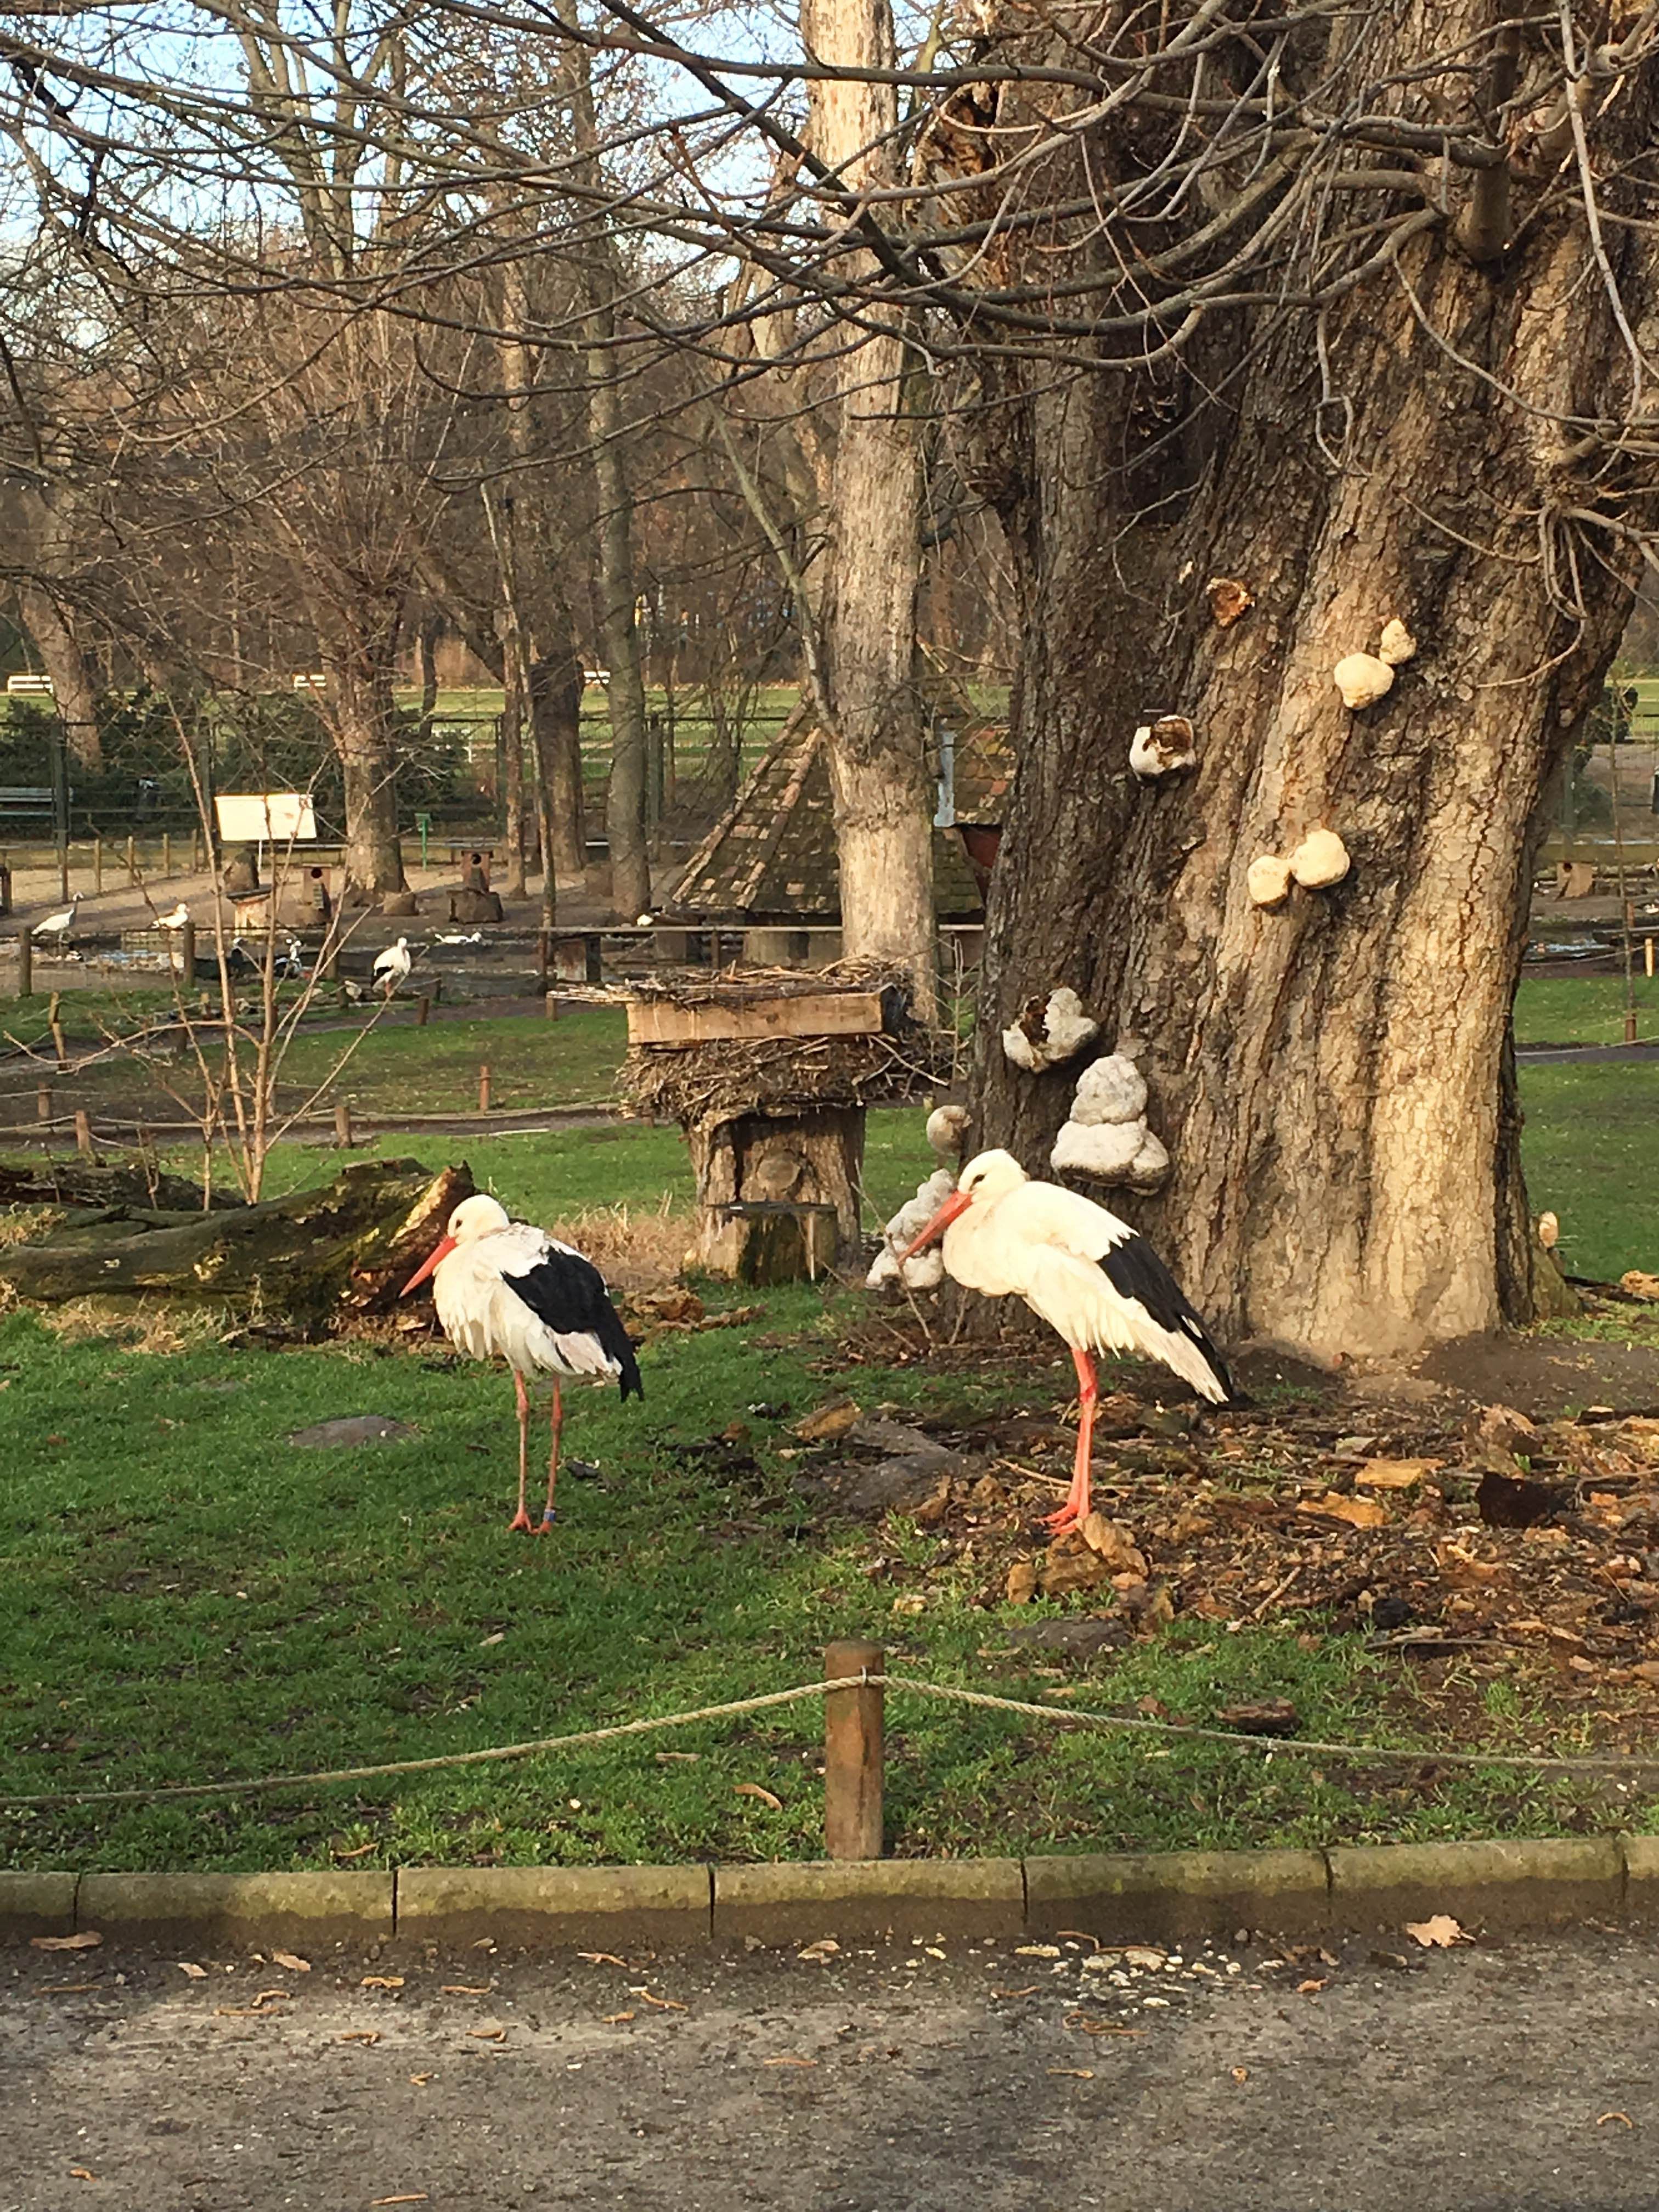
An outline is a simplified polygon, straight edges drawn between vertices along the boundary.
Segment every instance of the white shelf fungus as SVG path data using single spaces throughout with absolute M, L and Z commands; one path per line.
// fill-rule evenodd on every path
M 1387 694 L 1395 682 L 1394 670 L 1388 661 L 1367 653 L 1352 653 L 1338 662 L 1332 675 L 1346 708 L 1355 711 L 1374 703 Z
M 1418 648 L 1417 641 L 1401 620 L 1395 617 L 1383 627 L 1380 641 L 1378 656 L 1382 662 L 1392 668 L 1405 663 L 1413 657 Z
M 1066 986 L 1053 990 L 1045 1003 L 1038 998 L 1028 1001 L 1018 1022 L 1003 1030 L 1002 1042 L 1006 1055 L 1013 1064 L 1036 1073 L 1072 1060 L 1098 1036 L 1098 1024 L 1085 1014 L 1077 993 Z
M 960 1104 L 948 1104 L 937 1109 L 929 1115 L 926 1127 L 927 1139 L 931 1149 L 941 1158 L 948 1159 L 960 1157 L 969 1120 L 968 1109 Z
M 1350 872 L 1350 857 L 1341 838 L 1329 830 L 1319 829 L 1310 833 L 1291 854 L 1289 866 L 1295 880 L 1307 889 L 1323 889 L 1340 882 Z
M 1147 1086 L 1139 1070 L 1125 1054 L 1115 1054 L 1095 1061 L 1079 1079 L 1068 1119 L 1058 1133 L 1049 1159 L 1054 1169 L 1149 1192 L 1159 1188 L 1170 1171 L 1169 1152 L 1146 1124 Z
M 874 1289 L 901 1279 L 899 1255 L 940 1208 L 954 1189 L 956 1178 L 949 1168 L 941 1168 L 918 1187 L 915 1196 L 901 1207 L 884 1229 L 883 1247 L 866 1277 L 866 1287 Z M 944 1263 L 940 1247 L 936 1244 L 902 1265 L 902 1280 L 910 1289 L 919 1291 L 936 1289 L 944 1279 Z
M 1195 765 L 1197 757 L 1195 732 L 1188 718 L 1172 714 L 1161 716 L 1136 728 L 1130 748 L 1129 763 L 1132 770 L 1141 781 L 1150 781 Z
M 1281 904 L 1288 896 L 1291 880 L 1291 864 L 1274 855 L 1261 855 L 1252 861 L 1247 873 L 1247 890 L 1253 902 L 1261 907 L 1270 908 Z

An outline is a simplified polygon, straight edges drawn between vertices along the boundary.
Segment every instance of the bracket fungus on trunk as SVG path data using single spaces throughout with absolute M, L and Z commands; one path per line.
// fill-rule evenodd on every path
M 1055 1137 L 1049 1160 L 1053 1168 L 1149 1193 L 1158 1188 L 1170 1173 L 1170 1154 L 1146 1122 L 1147 1086 L 1141 1073 L 1127 1054 L 1117 1053 L 1096 1060 L 1079 1080 L 1068 1118 Z
M 1335 665 L 1332 677 L 1347 708 L 1357 711 L 1375 703 L 1390 691 L 1395 681 L 1394 667 L 1386 660 L 1369 653 L 1359 652 L 1346 655 Z
M 1067 986 L 1051 990 L 1046 1001 L 1036 996 L 1027 1001 L 1017 1021 L 1001 1032 L 1004 1054 L 1013 1064 L 1032 1073 L 1041 1073 L 1073 1060 L 1099 1036 L 1098 1024 L 1085 1012 L 1079 994 Z
M 1254 594 L 1240 579 L 1218 575 L 1211 577 L 1206 586 L 1214 619 L 1218 628 L 1226 629 L 1241 618 L 1254 604 Z
M 1131 770 L 1144 783 L 1195 765 L 1197 757 L 1196 734 L 1191 721 L 1182 715 L 1165 714 L 1136 728 L 1128 756 Z
M 919 1186 L 915 1197 L 904 1204 L 885 1226 L 882 1248 L 866 1276 L 866 1288 L 874 1289 L 901 1281 L 912 1291 L 936 1290 L 944 1279 L 943 1251 L 939 1244 L 901 1263 L 899 1255 L 937 1213 L 955 1188 L 956 1179 L 950 1168 L 941 1167 Z
M 1311 890 L 1328 888 L 1343 880 L 1350 871 L 1351 859 L 1341 838 L 1328 829 L 1317 829 L 1309 833 L 1291 854 L 1288 867 L 1297 884 Z
M 1289 895 L 1291 876 L 1291 863 L 1277 856 L 1263 854 L 1252 861 L 1247 872 L 1246 884 L 1249 897 L 1256 906 L 1271 908 L 1282 904 Z
M 1379 643 L 1378 658 L 1391 668 L 1403 664 L 1413 657 L 1418 648 L 1416 640 L 1400 617 L 1393 617 L 1383 628 Z

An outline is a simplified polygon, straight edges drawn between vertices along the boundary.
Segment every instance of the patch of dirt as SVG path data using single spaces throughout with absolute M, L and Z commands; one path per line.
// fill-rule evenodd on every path
M 1467 1404 L 1505 1403 L 1533 1417 L 1550 1417 L 1595 1406 L 1619 1413 L 1659 1410 L 1659 1347 L 1644 1345 L 1492 1334 L 1465 1338 L 1437 1348 L 1416 1367 L 1417 1376 L 1452 1393 Z

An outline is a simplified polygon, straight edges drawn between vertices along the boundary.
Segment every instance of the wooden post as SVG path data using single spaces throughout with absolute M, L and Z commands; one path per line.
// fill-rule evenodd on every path
M 544 995 L 548 990 L 552 955 L 552 933 L 550 927 L 543 927 L 538 930 L 538 964 L 536 989 Z
M 870 1860 L 881 1858 L 883 1848 L 884 1692 L 880 1686 L 861 1686 L 825 1694 L 825 1841 L 827 1856 L 832 1859 Z M 824 1652 L 825 1680 L 884 1673 L 884 1650 L 872 1643 L 848 1639 L 830 1644 Z
M 550 988 L 544 992 L 544 1011 L 548 1021 L 557 1021 L 559 1010 L 557 992 Z
M 163 830 L 161 842 L 161 872 L 163 879 L 170 878 L 172 872 L 171 836 L 169 831 Z
M 103 842 L 100 835 L 94 834 L 93 843 L 94 876 L 94 894 L 101 894 L 103 888 Z
M 136 886 L 138 879 L 136 850 L 136 835 L 130 833 L 126 841 L 125 863 L 129 884 Z
M 201 830 L 198 827 L 192 830 L 192 844 L 191 855 L 193 871 L 198 871 L 206 867 L 205 844 Z
M 195 972 L 196 951 L 196 927 L 193 920 L 187 920 L 176 933 L 179 957 L 179 970 L 185 988 L 192 986 Z
M 27 925 L 18 931 L 18 981 L 17 994 L 21 1000 L 27 1000 L 33 996 L 32 960 L 33 953 L 33 941 L 31 929 Z
M 490 1107 L 490 1073 L 488 1062 L 480 1066 L 478 1081 L 478 1102 L 477 1109 L 481 1114 L 489 1113 Z
M 74 1115 L 75 1134 L 77 1151 L 82 1157 L 89 1160 L 95 1158 L 88 1115 L 85 1109 L 76 1109 Z
M 43 1123 L 49 1122 L 52 1115 L 52 1094 L 51 1084 L 42 1081 L 37 1087 L 37 1119 Z
M 1647 977 L 1651 978 L 1655 973 L 1655 939 L 1650 933 L 1644 939 L 1644 972 Z
M 343 1097 L 337 1099 L 334 1108 L 334 1123 L 337 1146 L 344 1149 L 352 1148 L 354 1142 L 349 1100 Z
M 417 1000 L 416 1011 L 416 1027 L 423 1027 L 428 1024 L 432 1000 L 428 995 L 423 994 Z
M 54 991 L 49 999 L 48 1024 L 52 1040 L 56 1060 L 60 1072 L 67 1064 L 67 1048 L 61 1019 L 61 994 Z

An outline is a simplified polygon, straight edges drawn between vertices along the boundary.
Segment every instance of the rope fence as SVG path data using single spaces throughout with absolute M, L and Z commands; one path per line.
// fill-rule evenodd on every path
M 868 1775 L 873 1763 L 878 1794 L 883 1695 L 886 1691 L 1079 1729 L 1113 1730 L 1172 1745 L 1199 1743 L 1243 1749 L 1259 1756 L 1310 1755 L 1372 1764 L 1421 1765 L 1564 1775 L 1659 1773 L 1659 1756 L 1520 1753 L 1368 1745 L 1304 1737 L 1279 1737 L 1109 1712 L 1063 1708 L 885 1671 L 882 1666 L 860 1664 L 834 1673 L 836 1647 L 830 1647 L 824 1680 L 690 1710 L 479 1749 L 329 1770 L 276 1773 L 252 1778 L 22 1795 L 0 1788 L 0 1808 L 17 1811 L 246 1796 L 285 1789 L 319 1787 L 459 1769 L 577 1750 L 670 1729 L 732 1719 L 818 1698 L 861 1709 L 861 1717 L 834 1761 Z M 833 1767 L 826 1772 L 826 1796 L 836 1787 Z

